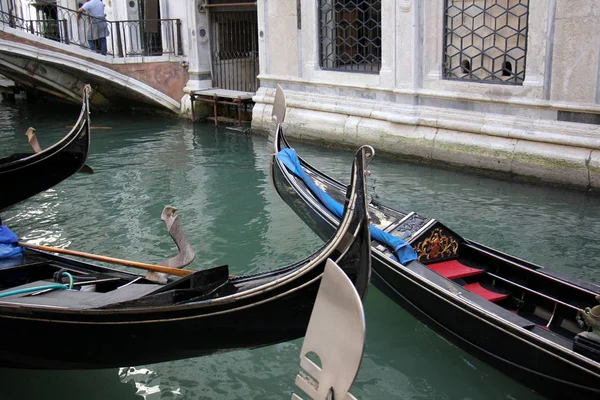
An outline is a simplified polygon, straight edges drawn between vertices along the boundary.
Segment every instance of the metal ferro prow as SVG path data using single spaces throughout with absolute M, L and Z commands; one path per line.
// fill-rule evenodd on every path
M 365 337 L 365 317 L 361 300 L 351 281 L 336 263 L 329 259 L 326 264 L 301 351 L 300 366 L 306 373 L 302 371 L 296 376 L 295 384 L 314 400 L 318 399 L 357 400 L 349 391 L 355 379 L 361 363 L 364 349 Z M 316 353 L 321 363 L 321 367 L 306 356 Z M 292 400 L 303 400 L 300 396 L 292 393 Z

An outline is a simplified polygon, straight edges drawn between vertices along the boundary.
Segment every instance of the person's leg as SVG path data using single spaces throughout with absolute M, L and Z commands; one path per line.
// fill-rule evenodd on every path
M 99 39 L 99 45 L 100 51 L 102 55 L 106 55 L 107 53 L 107 42 L 106 37 L 103 37 Z
M 94 40 L 88 40 L 88 43 L 91 50 L 94 51 L 96 50 L 96 41 Z

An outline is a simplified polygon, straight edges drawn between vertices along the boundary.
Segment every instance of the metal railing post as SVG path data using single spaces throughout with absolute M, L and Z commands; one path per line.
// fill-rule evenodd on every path
M 124 52 L 123 51 L 123 46 L 121 34 L 120 23 L 121 22 L 117 21 L 115 23 L 116 30 L 116 34 L 118 57 L 123 57 Z
M 68 27 L 66 19 L 63 19 L 60 21 L 62 25 L 63 35 L 62 34 L 63 39 L 62 41 L 67 44 L 69 44 L 70 43 Z
M 181 26 L 181 20 L 179 19 L 176 20 L 177 32 L 177 46 L 176 55 L 179 56 L 183 55 L 182 45 Z

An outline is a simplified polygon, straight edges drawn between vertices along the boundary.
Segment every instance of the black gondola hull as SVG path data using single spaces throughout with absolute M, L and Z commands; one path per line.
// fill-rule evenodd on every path
M 341 235 L 347 242 L 321 252 L 293 265 L 247 277 L 229 278 L 227 282 L 231 286 L 263 280 L 267 282 L 282 279 L 304 265 L 315 264 L 307 272 L 286 282 L 250 295 L 231 293 L 226 284 L 209 295 L 216 300 L 202 299 L 166 306 L 127 305 L 120 307 L 75 310 L 66 308 L 60 309 L 54 305 L 36 307 L 20 304 L 18 299 L 13 303 L 0 302 L 0 323 L 5 328 L 0 331 L 0 366 L 39 369 L 94 369 L 146 364 L 200 356 L 238 349 L 255 348 L 304 337 L 327 259 L 331 258 L 348 274 L 362 297 L 365 293 L 370 277 L 369 234 L 365 224 L 366 214 L 363 220 L 358 219 L 347 227 L 356 234 L 353 239 L 345 234 Z M 108 274 L 133 281 L 139 276 L 71 260 L 41 252 L 33 252 L 23 265 L 48 261 L 54 269 L 63 268 L 78 271 Z M 18 269 L 20 264 L 15 261 L 13 268 Z M 12 267 L 4 260 L 4 267 Z M 229 296 L 228 302 L 219 300 Z
M 100 316 L 94 321 L 75 320 L 71 323 L 29 318 L 21 319 L 1 317 L 0 322 L 4 328 L 0 336 L 1 366 L 6 367 L 54 369 L 92 369 L 139 365 L 200 356 L 237 349 L 254 348 L 296 339 L 304 336 L 318 287 L 319 280 L 301 291 L 276 299 L 265 299 L 265 303 L 236 311 L 230 311 L 214 315 L 204 315 L 191 308 L 174 319 L 170 311 L 148 315 L 147 321 L 131 322 L 124 315 L 120 322 L 103 320 Z
M 598 398 L 600 394 L 600 365 L 572 351 L 555 346 L 551 341 L 542 339 L 545 332 L 529 334 L 533 330 L 539 331 L 542 327 L 524 324 L 524 320 L 497 306 L 461 289 L 461 287 L 429 270 L 426 266 L 416 261 L 403 266 L 381 252 L 376 242 L 372 242 L 373 285 L 424 323 L 457 345 L 539 392 L 553 398 Z M 321 239 L 327 240 L 335 230 L 337 219 L 321 204 L 308 194 L 304 186 L 275 160 L 272 167 L 272 182 L 280 196 Z M 275 152 L 287 147 L 282 142 L 275 148 Z
M 230 277 L 226 266 L 196 272 L 162 285 L 139 276 L 35 250 L 27 250 L 23 258 L 0 260 L 0 357 L 0 366 L 41 369 L 87 369 L 110 368 L 153 363 L 200 356 L 238 349 L 253 348 L 301 338 L 305 334 L 327 260 L 333 260 L 351 280 L 361 298 L 367 293 L 371 270 L 369 219 L 366 209 L 366 195 L 363 160 L 365 156 L 362 150 L 355 160 L 351 185 L 346 199 L 344 216 L 335 233 L 320 249 L 304 259 L 282 267 L 246 276 Z M 55 291 L 41 292 L 56 277 L 62 279 L 65 269 L 70 284 L 77 279 L 83 290 L 61 288 Z
M 597 378 L 597 373 L 588 370 L 585 362 L 578 361 L 578 356 L 567 353 L 559 354 L 554 347 L 531 337 L 524 336 L 522 331 L 497 322 L 490 316 L 473 313 L 472 309 L 458 308 L 455 298 L 449 297 L 420 282 L 415 282 L 406 276 L 380 265 L 374 258 L 372 284 L 421 321 L 458 346 L 505 373 L 532 388 L 552 398 L 561 399 L 577 396 L 579 398 L 596 398 L 600 393 L 600 388 Z
M 0 210 L 17 203 L 55 186 L 81 169 L 87 158 L 90 146 L 90 137 L 89 102 L 87 89 L 84 89 L 82 108 L 77 123 L 63 139 L 54 145 L 37 153 L 16 154 L 0 159 L 0 180 L 2 184 L 2 190 L 0 190 Z
M 248 295 L 232 293 L 224 287 L 221 294 L 218 289 L 210 295 L 215 301 L 202 299 L 166 306 L 131 306 L 91 309 L 60 309 L 53 305 L 36 307 L 20 304 L 18 299 L 11 303 L 0 302 L 0 323 L 5 328 L 0 331 L 0 366 L 39 369 L 94 369 L 146 364 L 199 356 L 239 349 L 254 348 L 296 339 L 304 336 L 327 259 L 331 258 L 344 270 L 355 284 L 361 296 L 365 294 L 370 275 L 369 234 L 361 221 L 359 225 L 350 224 L 357 236 L 348 243 L 341 245 L 291 266 L 247 277 L 229 278 L 229 286 L 263 280 L 268 282 L 281 278 L 308 263 L 315 264 L 309 271 L 274 288 Z M 90 264 L 63 259 L 59 256 L 37 252 L 27 264 L 39 262 L 38 257 L 51 263 L 52 267 L 95 273 L 106 273 L 133 281 L 140 276 L 96 266 L 90 270 Z M 230 301 L 218 301 L 229 295 Z

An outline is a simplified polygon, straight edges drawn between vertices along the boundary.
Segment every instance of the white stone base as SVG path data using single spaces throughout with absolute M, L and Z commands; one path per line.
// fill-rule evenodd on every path
M 491 171 L 556 184 L 573 186 L 588 189 L 600 189 L 600 126 L 555 121 L 524 116 L 514 116 L 435 107 L 401 104 L 395 102 L 363 99 L 354 97 L 319 94 L 312 91 L 294 91 L 286 90 L 287 112 L 284 128 L 288 136 L 319 143 L 337 143 L 345 147 L 357 147 L 364 144 L 370 144 L 380 153 L 487 171 Z M 254 98 L 256 104 L 253 111 L 252 128 L 264 131 L 272 128 L 271 113 L 275 90 L 262 87 Z

